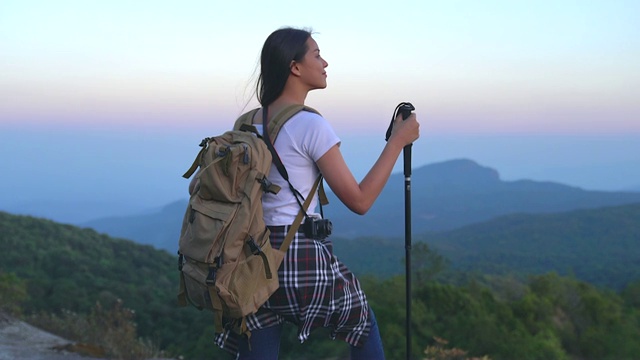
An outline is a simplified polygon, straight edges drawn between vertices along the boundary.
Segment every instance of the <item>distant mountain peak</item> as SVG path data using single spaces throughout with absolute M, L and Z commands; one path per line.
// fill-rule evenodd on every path
M 427 165 L 421 167 L 415 170 L 415 173 L 422 177 L 423 176 L 430 181 L 435 182 L 441 182 L 463 184 L 484 184 L 497 183 L 501 181 L 498 171 L 492 168 L 480 165 L 473 160 L 461 158 L 463 159 L 455 159 Z

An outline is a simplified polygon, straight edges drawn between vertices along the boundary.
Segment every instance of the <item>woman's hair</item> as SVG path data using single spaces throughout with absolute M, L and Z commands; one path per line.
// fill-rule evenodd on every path
M 282 28 L 271 33 L 264 43 L 261 54 L 261 71 L 256 86 L 256 95 L 258 100 L 262 106 L 267 106 L 274 102 L 282 93 L 290 72 L 291 61 L 301 61 L 308 50 L 306 43 L 311 35 L 311 31 L 291 28 Z

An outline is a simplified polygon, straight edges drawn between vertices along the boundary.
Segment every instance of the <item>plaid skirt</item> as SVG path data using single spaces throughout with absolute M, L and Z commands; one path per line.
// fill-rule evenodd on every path
M 298 326 L 298 339 L 302 342 L 307 340 L 312 330 L 322 327 L 331 329 L 330 338 L 343 340 L 354 346 L 361 346 L 368 337 L 371 325 L 367 300 L 358 280 L 343 263 L 334 256 L 332 243 L 329 239 L 315 240 L 306 238 L 300 230 L 294 238 L 278 271 L 280 287 L 256 313 L 247 317 L 247 324 L 250 331 L 289 322 Z M 246 341 L 233 332 L 226 331 L 215 336 L 215 344 L 237 356 L 238 341 Z M 270 226 L 271 234 L 270 240 L 273 247 L 279 248 L 287 233 L 289 226 Z

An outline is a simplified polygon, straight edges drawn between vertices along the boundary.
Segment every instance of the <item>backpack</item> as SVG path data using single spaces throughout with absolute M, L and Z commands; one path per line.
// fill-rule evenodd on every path
M 237 119 L 232 130 L 221 135 L 202 139 L 201 148 L 190 169 L 182 176 L 188 179 L 199 168 L 183 220 L 179 242 L 178 259 L 180 275 L 179 306 L 186 306 L 190 304 L 200 310 L 206 309 L 214 312 L 216 334 L 227 328 L 241 334 L 251 335 L 246 326 L 245 316 L 256 312 L 279 287 L 277 271 L 308 207 L 313 194 L 322 183 L 321 175 L 316 181 L 286 237 L 280 249 L 272 249 L 269 238 L 270 232 L 263 220 L 262 197 L 264 192 L 276 193 L 281 189 L 267 180 L 274 157 L 277 168 L 287 181 L 286 171 L 273 147 L 277 134 L 286 121 L 302 110 L 317 112 L 313 109 L 300 105 L 294 105 L 283 110 L 265 125 L 267 139 L 263 139 L 251 123 L 258 109 L 245 113 Z

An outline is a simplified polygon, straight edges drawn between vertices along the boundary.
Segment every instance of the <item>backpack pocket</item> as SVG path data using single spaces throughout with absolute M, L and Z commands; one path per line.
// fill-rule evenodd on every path
M 185 261 L 182 266 L 182 271 L 181 275 L 184 286 L 184 294 L 188 302 L 193 306 L 201 310 L 205 309 L 210 311 L 217 310 L 221 312 L 222 308 L 216 309 L 212 304 L 209 290 L 206 285 L 206 280 L 208 273 L 209 264 L 199 263 L 185 257 Z
M 239 204 L 216 202 L 204 200 L 195 193 L 190 200 L 190 204 L 184 217 L 182 231 L 179 242 L 179 251 L 186 256 L 197 261 L 205 263 L 213 263 L 215 258 L 220 252 L 225 243 L 219 240 L 224 238 L 229 228 L 228 225 L 234 217 L 237 211 Z
M 233 203 L 240 202 L 242 198 L 241 190 L 243 184 L 247 181 L 246 177 L 251 167 L 250 160 L 250 150 L 248 145 L 244 143 L 230 144 L 217 144 L 209 148 L 204 156 L 209 159 L 206 166 L 202 168 L 198 176 L 200 181 L 200 187 L 198 192 L 203 199 L 224 202 L 229 202 Z
M 228 308 L 232 317 L 242 317 L 255 312 L 279 288 L 278 269 L 284 257 L 284 253 L 272 248 L 269 239 L 269 230 L 266 228 L 261 238 L 254 240 L 260 249 L 260 253 L 251 253 L 248 245 L 245 246 L 248 255 L 239 262 L 223 264 L 217 275 L 216 287 L 219 295 Z

